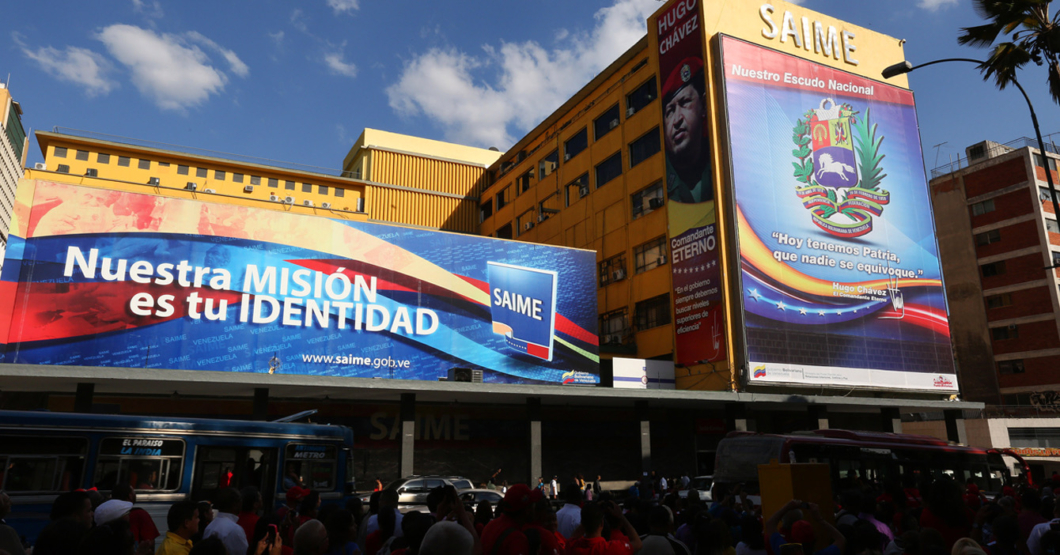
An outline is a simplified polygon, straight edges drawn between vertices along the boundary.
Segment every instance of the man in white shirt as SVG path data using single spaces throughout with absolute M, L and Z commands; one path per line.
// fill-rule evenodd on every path
M 395 522 L 394 537 L 400 537 L 403 535 L 402 526 L 402 515 L 398 509 L 398 501 L 399 497 L 396 490 L 384 490 L 380 493 L 379 502 L 379 512 L 390 510 L 395 513 Z M 371 534 L 379 529 L 378 520 L 378 514 L 370 516 L 367 523 L 366 536 Z
M 558 477 L 554 476 L 550 483 L 550 493 L 551 499 L 557 499 L 559 494 L 557 478 Z
M 217 516 L 206 528 L 203 535 L 203 539 L 217 536 L 222 542 L 229 554 L 239 554 L 246 553 L 248 549 L 248 543 L 245 530 L 237 522 L 242 505 L 242 499 L 239 490 L 235 488 L 225 488 L 219 493 L 215 505 L 219 512 Z
M 1027 539 L 1027 546 L 1031 555 L 1043 555 L 1041 544 L 1041 540 L 1043 535 L 1051 530 L 1052 526 L 1060 526 L 1060 503 L 1057 503 L 1054 509 L 1054 520 L 1036 525 L 1031 531 Z
M 570 539 L 573 535 L 575 531 L 581 523 L 581 512 L 582 492 L 574 483 L 564 487 L 562 491 L 564 497 L 565 503 L 560 510 L 556 512 L 557 526 L 557 531 L 561 533 L 565 538 Z

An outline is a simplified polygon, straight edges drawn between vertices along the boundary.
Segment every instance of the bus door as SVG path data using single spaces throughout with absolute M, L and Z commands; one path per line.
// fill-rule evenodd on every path
M 227 446 L 205 446 L 201 445 L 197 448 L 192 491 L 192 499 L 214 501 L 219 491 L 228 487 L 241 488 L 254 485 L 261 492 L 264 507 L 272 506 L 275 488 L 277 449 L 265 447 Z

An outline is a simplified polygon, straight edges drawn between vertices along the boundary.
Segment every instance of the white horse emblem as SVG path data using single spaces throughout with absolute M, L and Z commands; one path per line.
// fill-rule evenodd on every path
M 846 174 L 848 172 L 852 173 L 855 171 L 853 167 L 847 164 L 834 160 L 830 154 L 824 153 L 819 156 L 819 162 L 820 166 L 815 174 L 819 181 L 823 174 L 833 173 L 836 174 L 844 181 L 850 181 Z

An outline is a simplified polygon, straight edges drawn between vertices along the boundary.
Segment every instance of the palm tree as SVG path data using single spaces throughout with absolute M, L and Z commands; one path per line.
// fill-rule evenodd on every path
M 1040 66 L 1045 66 L 1048 72 L 1048 85 L 1053 101 L 1060 105 L 1060 14 L 1050 17 L 1050 0 L 972 0 L 975 11 L 989 23 L 978 26 L 963 28 L 958 40 L 960 44 L 993 49 L 992 54 L 980 67 L 985 80 L 993 79 L 1000 90 L 1016 80 L 1016 71 L 1031 61 Z

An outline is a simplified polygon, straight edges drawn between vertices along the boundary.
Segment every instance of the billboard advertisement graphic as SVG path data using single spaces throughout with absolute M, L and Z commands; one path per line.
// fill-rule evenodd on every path
M 722 298 L 721 279 L 712 156 L 707 82 L 705 76 L 702 3 L 695 0 L 679 0 L 668 3 L 648 22 L 651 44 L 657 46 L 662 87 L 663 129 L 665 152 L 668 224 L 674 289 L 673 298 L 675 321 L 675 361 L 684 366 L 725 361 L 728 354 Z
M 912 92 L 900 89 L 725 36 L 721 42 L 740 264 L 741 298 L 745 319 L 749 383 L 781 383 L 845 387 L 851 386 L 957 392 L 940 263 Z
M 37 181 L 25 181 L 20 185 L 7 255 L 0 277 L 0 363 L 203 370 L 275 374 L 437 380 L 454 367 L 482 369 L 484 381 L 498 383 L 599 383 L 595 252 L 319 217 Z

